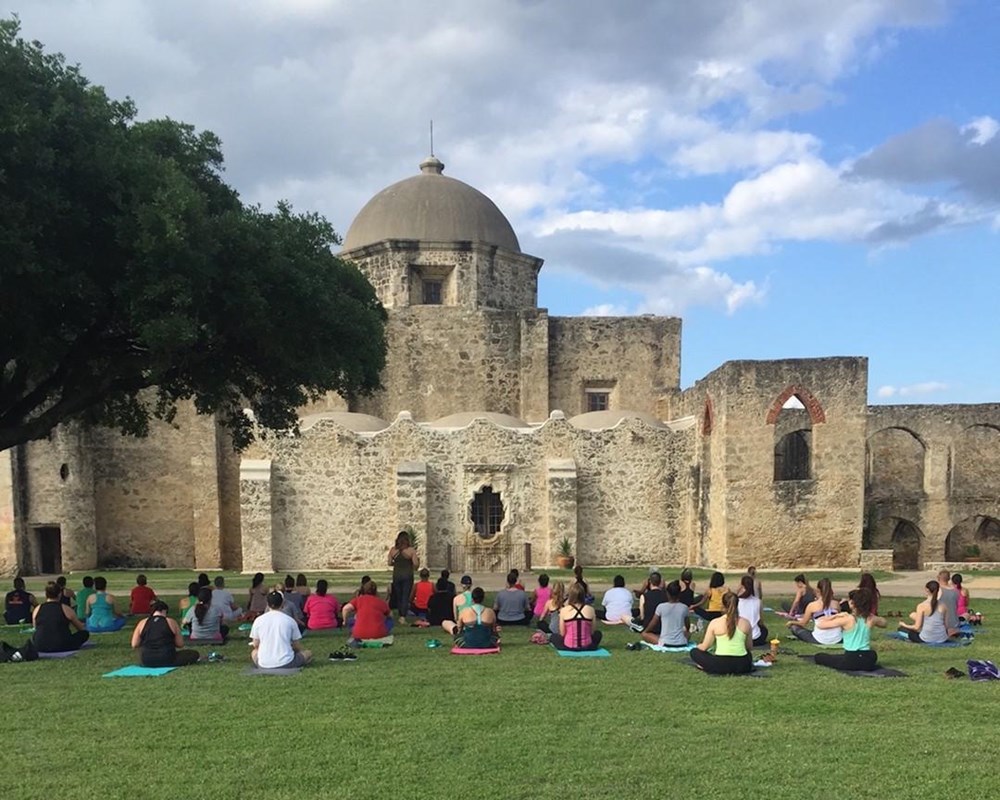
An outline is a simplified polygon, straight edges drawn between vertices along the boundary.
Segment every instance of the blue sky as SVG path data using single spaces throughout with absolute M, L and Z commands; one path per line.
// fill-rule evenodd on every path
M 390 183 L 413 174 L 427 147 L 427 119 L 435 118 L 436 149 L 449 174 L 484 190 L 510 218 L 526 251 L 545 259 L 539 301 L 553 313 L 666 313 L 684 317 L 682 380 L 686 386 L 728 359 L 868 355 L 871 402 L 1000 402 L 1000 349 L 997 345 L 1000 215 L 1000 5 L 982 0 L 843 0 L 839 2 L 638 2 L 625 5 L 588 0 L 536 2 L 405 2 L 318 0 L 188 2 L 8 0 L 26 35 L 64 53 L 113 96 L 132 96 L 144 117 L 172 116 L 215 131 L 223 138 L 228 178 L 248 200 L 271 208 L 280 198 L 327 216 L 342 233 L 368 197 Z

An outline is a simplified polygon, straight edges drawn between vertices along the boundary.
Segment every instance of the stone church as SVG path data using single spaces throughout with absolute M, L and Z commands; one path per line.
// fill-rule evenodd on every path
M 431 566 L 476 571 L 550 565 L 564 545 L 584 564 L 700 564 L 732 569 L 818 567 L 914 568 L 940 562 L 1000 560 L 1000 405 L 868 405 L 867 359 L 854 357 L 727 362 L 688 388 L 680 387 L 681 319 L 665 317 L 554 317 L 536 304 L 540 258 L 522 252 L 516 233 L 496 205 L 477 189 L 443 174 L 444 164 L 430 156 L 418 173 L 379 192 L 361 210 L 346 233 L 342 255 L 362 269 L 388 312 L 388 359 L 381 392 L 366 398 L 335 397 L 301 410 L 300 431 L 262 441 L 237 455 L 216 421 L 183 407 L 172 425 L 159 424 L 146 439 L 127 439 L 112 431 L 66 424 L 45 440 L 0 453 L 0 571 L 53 572 L 120 566 L 293 571 L 380 567 L 396 531 L 410 529 Z

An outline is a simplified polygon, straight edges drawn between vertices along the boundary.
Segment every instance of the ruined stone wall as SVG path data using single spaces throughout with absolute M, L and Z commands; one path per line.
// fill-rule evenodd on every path
M 725 493 L 723 509 L 711 495 L 708 502 L 711 532 L 725 529 L 726 551 L 719 565 L 738 570 L 750 564 L 767 567 L 856 566 L 861 545 L 867 381 L 867 361 L 861 358 L 827 358 L 804 360 L 728 362 L 689 392 L 692 405 L 699 391 L 711 393 L 714 410 L 713 437 L 721 436 L 724 449 L 722 478 L 712 481 L 710 495 L 715 493 L 721 479 Z M 775 426 L 785 401 L 794 393 L 810 412 L 812 427 L 811 480 L 774 481 Z
M 987 549 L 1000 549 L 1000 543 L 976 539 L 976 532 L 990 519 L 1000 520 L 1000 404 L 972 405 L 875 405 L 868 408 L 868 463 L 866 487 L 866 515 L 870 530 L 870 547 L 897 550 L 909 544 L 893 538 L 903 522 L 915 527 L 920 562 L 960 561 L 967 547 L 978 546 L 985 558 Z
M 391 311 L 386 328 L 388 346 L 387 363 L 382 376 L 383 390 L 370 397 L 358 399 L 352 410 L 390 420 L 401 411 L 410 410 L 416 420 L 426 421 L 462 411 L 484 410 L 520 416 L 521 320 L 517 312 L 506 311 L 470 310 L 460 307 L 414 306 Z
M 586 412 L 585 387 L 608 386 L 612 408 L 656 413 L 658 401 L 663 392 L 679 388 L 680 352 L 680 318 L 648 317 L 549 317 L 549 407 L 564 411 L 568 417 Z
M 0 451 L 0 576 L 4 577 L 12 575 L 17 570 L 17 555 L 15 527 L 14 465 L 12 460 L 13 450 Z
M 607 431 L 579 431 L 563 419 L 553 419 L 536 429 L 510 429 L 480 419 L 459 430 L 433 429 L 401 418 L 383 432 L 360 435 L 323 419 L 294 439 L 274 440 L 256 445 L 252 457 L 272 463 L 271 502 L 267 513 L 273 524 L 274 567 L 280 570 L 381 567 L 396 531 L 410 524 L 418 531 L 431 564 L 442 565 L 447 544 L 462 545 L 483 542 L 474 532 L 467 510 L 475 492 L 488 485 L 501 494 L 505 509 L 502 531 L 494 541 L 530 542 L 536 564 L 552 563 L 560 537 L 569 537 L 583 563 L 665 563 L 678 560 L 690 509 L 691 431 L 675 432 L 630 419 Z M 244 502 L 244 531 L 257 530 L 264 521 Z
M 59 527 L 61 542 L 61 566 L 64 571 L 90 568 L 96 562 L 94 476 L 90 454 L 91 437 L 88 431 L 78 424 L 58 427 L 48 439 L 31 442 L 20 449 L 17 457 L 23 460 L 19 470 L 24 516 L 17 528 L 22 541 L 18 558 L 24 570 L 30 573 L 40 571 L 41 565 L 37 529 L 41 527 Z

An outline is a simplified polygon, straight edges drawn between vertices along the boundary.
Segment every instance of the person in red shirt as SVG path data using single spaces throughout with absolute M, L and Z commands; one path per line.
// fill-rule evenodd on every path
M 363 640 L 375 640 L 386 639 L 391 631 L 393 622 L 389 606 L 377 593 L 377 587 L 374 581 L 368 581 L 362 588 L 360 594 L 343 607 L 344 626 L 353 630 L 348 643 L 355 646 Z
M 427 621 L 428 611 L 428 604 L 435 591 L 435 586 L 430 580 L 430 573 L 428 569 L 422 568 L 419 574 L 420 580 L 415 583 L 411 592 L 410 605 L 414 611 L 418 619 L 416 624 L 421 626 Z
M 130 614 L 133 615 L 145 616 L 151 614 L 151 605 L 157 598 L 156 594 L 151 588 L 147 586 L 147 577 L 143 574 L 138 574 L 136 581 L 136 586 L 131 590 L 130 605 Z

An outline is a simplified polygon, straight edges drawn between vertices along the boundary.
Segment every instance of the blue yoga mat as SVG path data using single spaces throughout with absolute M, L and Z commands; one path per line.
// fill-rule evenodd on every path
M 575 658 L 586 658 L 590 657 L 597 658 L 606 658 L 611 656 L 611 652 L 601 647 L 600 649 L 588 651 L 575 651 L 555 649 L 559 656 Z
M 923 642 L 919 643 L 921 646 L 943 648 L 968 646 L 972 643 L 971 639 L 956 640 L 951 639 L 940 643 L 929 643 Z M 899 631 L 887 634 L 887 638 L 898 640 L 913 644 L 919 644 L 913 641 L 904 633 Z
M 125 677 L 156 677 L 164 675 L 176 669 L 176 667 L 165 667 L 153 668 L 131 665 L 102 675 L 106 678 Z

